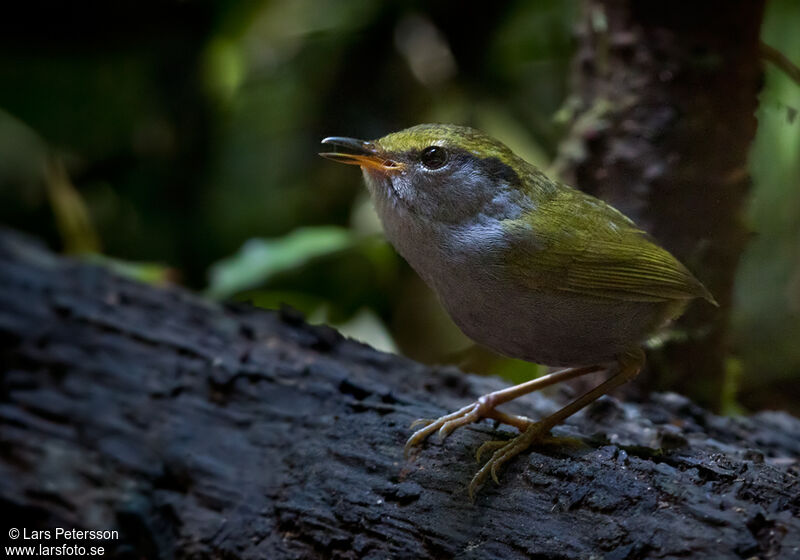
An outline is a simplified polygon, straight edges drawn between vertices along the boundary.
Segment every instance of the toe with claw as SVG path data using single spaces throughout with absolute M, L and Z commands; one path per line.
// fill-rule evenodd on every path
M 411 424 L 411 429 L 419 426 L 423 426 L 412 434 L 407 441 L 404 450 L 404 454 L 408 457 L 413 447 L 419 445 L 433 433 L 438 431 L 441 440 L 445 439 L 453 430 L 460 426 L 468 424 L 478 420 L 481 417 L 476 413 L 477 403 L 474 403 L 454 412 L 434 420 L 426 419 L 418 419 Z
M 549 431 L 540 423 L 533 423 L 521 434 L 507 441 L 490 441 L 483 444 L 476 453 L 476 457 L 479 461 L 481 456 L 484 452 L 494 451 L 486 463 L 475 475 L 469 485 L 468 490 L 470 500 L 474 501 L 475 494 L 485 482 L 487 476 L 491 475 L 494 482 L 499 484 L 497 473 L 499 468 L 508 461 L 528 448 L 536 441 L 546 435 Z
M 407 457 L 413 447 L 419 445 L 433 433 L 437 431 L 441 442 L 451 433 L 458 428 L 473 423 L 490 416 L 494 408 L 494 404 L 486 396 L 481 399 L 454 412 L 434 420 L 426 419 L 418 419 L 411 424 L 411 428 L 419 426 L 424 426 L 414 432 L 407 441 L 404 451 Z

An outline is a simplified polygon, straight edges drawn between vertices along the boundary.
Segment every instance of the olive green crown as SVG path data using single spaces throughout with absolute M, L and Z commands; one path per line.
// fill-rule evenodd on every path
M 521 160 L 504 144 L 478 130 L 468 127 L 449 124 L 422 124 L 383 136 L 375 142 L 388 153 L 403 153 L 419 151 L 429 146 L 438 146 L 463 150 L 483 159 L 496 158 L 515 169 L 519 167 Z

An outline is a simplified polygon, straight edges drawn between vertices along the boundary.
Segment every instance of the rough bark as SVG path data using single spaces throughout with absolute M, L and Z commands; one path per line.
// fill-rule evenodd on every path
M 641 378 L 692 395 L 707 405 L 718 406 L 723 382 L 725 358 L 729 355 L 728 327 L 734 272 L 748 235 L 742 217 L 749 181 L 747 166 L 749 148 L 756 129 L 755 110 L 762 77 L 758 46 L 763 0 L 704 0 L 696 2 L 644 2 L 633 0 L 587 0 L 574 68 L 575 94 L 571 102 L 574 113 L 573 126 L 561 153 L 559 168 L 571 183 L 608 201 L 634 219 L 683 262 L 708 286 L 721 307 L 694 304 L 677 326 L 681 333 L 650 358 L 653 375 Z
M 33 529 L 72 528 L 121 530 L 121 539 L 106 542 L 106 557 L 127 558 L 647 558 L 787 558 L 800 555 L 800 487 L 796 457 L 800 451 L 800 420 L 776 412 L 735 419 L 716 417 L 675 394 L 656 394 L 640 405 L 605 398 L 555 431 L 570 438 L 541 446 L 511 462 L 501 474 L 501 486 L 488 485 L 472 505 L 464 489 L 477 466 L 472 455 L 482 441 L 509 435 L 484 423 L 457 432 L 442 445 L 432 442 L 412 462 L 402 459 L 402 446 L 413 418 L 439 415 L 503 385 L 499 380 L 428 367 L 346 340 L 329 328 L 309 326 L 291 312 L 267 312 L 244 305 L 217 306 L 177 288 L 155 288 L 124 279 L 93 265 L 55 257 L 29 240 L 0 232 L 0 495 L 6 536 L 10 527 Z M 532 395 L 511 409 L 535 416 L 552 411 L 565 396 Z

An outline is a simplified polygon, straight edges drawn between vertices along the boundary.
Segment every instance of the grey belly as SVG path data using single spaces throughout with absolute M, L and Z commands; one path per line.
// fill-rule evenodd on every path
M 503 266 L 496 256 L 501 254 L 502 230 L 496 235 L 482 231 L 479 244 L 474 235 L 465 241 L 451 235 L 446 228 L 433 228 L 414 222 L 408 215 L 401 219 L 385 211 L 383 217 L 387 235 L 397 249 L 435 292 L 454 321 L 468 337 L 504 355 L 550 366 L 567 366 L 590 365 L 613 360 L 619 354 L 637 345 L 663 323 L 673 309 L 674 304 L 630 302 L 588 297 L 565 291 L 533 291 L 496 276 Z
M 619 354 L 637 345 L 662 323 L 668 310 L 664 303 L 629 302 L 587 297 L 568 292 L 539 292 L 515 293 L 514 287 L 498 285 L 488 287 L 485 282 L 475 287 L 470 281 L 462 282 L 447 281 L 434 287 L 445 308 L 462 331 L 473 340 L 507 356 L 551 366 L 567 366 L 588 365 L 612 360 Z

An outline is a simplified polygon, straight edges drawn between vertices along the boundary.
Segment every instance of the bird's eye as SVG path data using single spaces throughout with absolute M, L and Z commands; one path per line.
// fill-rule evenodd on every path
M 428 169 L 433 170 L 441 168 L 446 164 L 448 155 L 446 150 L 444 148 L 437 146 L 430 146 L 421 151 L 420 157 L 420 162 Z

